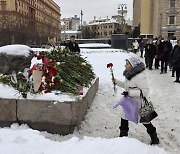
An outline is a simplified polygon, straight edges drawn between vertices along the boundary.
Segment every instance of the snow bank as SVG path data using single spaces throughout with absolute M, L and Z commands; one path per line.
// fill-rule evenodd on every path
M 108 53 L 121 52 L 126 52 L 126 53 L 128 52 L 121 49 L 110 49 L 112 48 L 108 49 L 107 48 L 105 49 L 89 49 L 81 48 L 81 52 L 82 54 L 89 53 Z
M 31 51 L 32 53 L 32 49 L 29 47 L 25 45 L 20 45 L 16 44 L 18 45 L 14 44 L 16 45 L 9 45 L 1 47 L 0 48 L 0 53 L 5 53 L 9 55 L 19 55 L 28 57 L 30 53 Z
M 75 96 L 68 94 L 58 92 L 58 93 L 55 91 L 51 93 L 35 94 L 37 95 L 28 93 L 27 95 L 27 99 L 34 100 L 48 100 L 56 102 L 63 102 L 70 101 L 74 101 L 81 98 L 85 96 L 88 90 L 88 88 L 83 88 L 83 95 L 79 96 Z M 4 84 L 0 83 L 0 98 L 13 99 L 24 99 L 17 90 L 14 89 L 14 88 L 7 85 L 2 85 Z
M 0 129 L 0 141 L 1 153 L 6 154 L 62 154 L 116 154 L 152 154 L 163 154 L 167 153 L 164 150 L 157 147 L 154 147 L 146 145 L 135 139 L 126 138 L 122 138 L 108 139 L 98 138 L 84 137 L 82 140 L 76 137 L 74 137 L 67 141 L 62 142 L 52 141 L 42 136 L 40 132 L 35 130 L 29 129 L 26 125 L 18 126 L 17 124 L 13 124 L 10 129 L 6 128 L 4 128 Z
M 32 49 L 34 53 L 38 53 L 44 51 L 45 51 L 45 52 L 50 50 L 43 48 L 30 48 Z
M 88 43 L 84 44 L 79 44 L 79 47 L 82 48 L 94 48 L 92 47 L 97 48 L 111 48 L 111 45 L 102 43 Z

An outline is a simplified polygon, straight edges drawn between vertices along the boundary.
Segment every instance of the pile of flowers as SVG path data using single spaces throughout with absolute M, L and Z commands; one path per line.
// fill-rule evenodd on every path
M 58 49 L 54 49 L 50 52 L 42 52 L 37 55 L 35 53 L 34 58 L 38 60 L 42 60 L 42 63 L 40 63 L 34 64 L 32 68 L 25 72 L 20 72 L 16 75 L 0 75 L 0 82 L 12 86 L 21 93 L 24 98 L 26 98 L 28 92 L 35 94 L 38 93 L 49 93 L 54 92 L 58 93 L 62 92 L 69 93 L 75 95 L 82 95 L 82 87 L 86 87 L 90 86 L 92 81 L 95 77 L 95 75 L 92 70 L 92 66 L 87 62 L 85 58 L 81 57 L 81 55 L 77 53 L 69 51 L 70 50 L 66 49 L 56 48 Z M 34 70 L 37 70 L 42 71 L 42 80 L 40 84 L 39 90 L 36 92 L 34 91 L 33 86 L 32 75 Z

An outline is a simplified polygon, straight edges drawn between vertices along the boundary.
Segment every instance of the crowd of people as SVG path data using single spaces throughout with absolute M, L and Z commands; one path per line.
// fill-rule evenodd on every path
M 155 42 L 151 39 L 149 39 L 145 44 L 144 40 L 141 40 L 138 44 L 138 42 L 136 39 L 133 43 L 133 49 L 134 53 L 137 53 L 140 49 L 141 54 L 141 58 L 145 58 L 145 62 L 146 66 L 149 70 L 153 70 L 153 64 L 154 66 L 155 70 L 160 69 L 160 74 L 164 74 L 167 73 L 168 67 L 172 72 L 172 77 L 174 77 L 176 71 L 176 80 L 173 82 L 180 83 L 180 40 L 177 40 L 177 44 L 173 47 L 173 46 L 169 39 L 167 37 L 163 39 L 162 38 L 158 38 Z

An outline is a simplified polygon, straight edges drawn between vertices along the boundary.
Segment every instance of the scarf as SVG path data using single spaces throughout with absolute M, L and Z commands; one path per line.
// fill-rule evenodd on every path
M 145 66 L 143 62 L 140 63 L 132 68 L 131 70 L 125 70 L 123 73 L 123 75 L 127 78 L 125 79 L 130 80 L 135 76 L 145 70 Z

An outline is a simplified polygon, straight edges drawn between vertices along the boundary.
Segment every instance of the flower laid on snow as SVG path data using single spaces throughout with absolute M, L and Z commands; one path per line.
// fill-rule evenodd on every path
M 114 64 L 111 63 L 107 64 L 107 68 L 113 67 L 113 65 Z
M 42 59 L 42 64 L 38 63 L 33 65 L 33 67 L 29 69 L 27 77 L 24 76 L 22 72 L 20 72 L 16 75 L 17 79 L 17 83 L 15 83 L 11 82 L 11 76 L 9 75 L 6 77 L 5 75 L 1 75 L 0 78 L 0 82 L 4 83 L 5 84 L 9 84 L 19 91 L 25 99 L 27 97 L 27 93 L 29 92 L 35 94 L 40 92 L 45 93 L 50 93 L 53 91 L 57 91 L 74 94 L 75 95 L 82 95 L 83 93 L 82 91 L 80 92 L 77 91 L 78 88 L 83 86 L 88 87 L 91 83 L 91 81 L 95 78 L 95 74 L 92 72 L 92 68 L 90 64 L 87 63 L 85 59 L 84 59 L 78 54 L 72 52 L 66 49 L 61 50 L 63 49 L 59 48 L 61 49 L 55 49 L 50 52 L 41 52 L 37 55 L 34 55 L 34 58 L 41 59 Z M 29 79 L 32 78 L 33 82 Z

